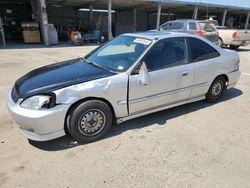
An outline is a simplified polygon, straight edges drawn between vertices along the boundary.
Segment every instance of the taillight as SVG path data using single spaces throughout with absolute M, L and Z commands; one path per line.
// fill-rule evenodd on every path
M 234 32 L 232 36 L 233 39 L 236 39 L 237 35 L 237 32 Z
M 205 34 L 206 32 L 203 30 L 198 30 L 194 32 L 196 33 L 194 34 L 201 36 Z

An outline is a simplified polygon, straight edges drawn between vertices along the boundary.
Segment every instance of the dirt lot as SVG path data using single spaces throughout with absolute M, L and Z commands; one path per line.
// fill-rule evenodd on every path
M 26 72 L 43 65 L 49 64 L 83 55 L 95 47 L 76 47 L 69 48 L 6 50 L 0 51 L 0 165 L 0 187 L 113 187 L 233 187 L 250 187 L 250 60 L 250 47 L 240 49 L 242 75 L 239 82 L 235 88 L 227 91 L 225 95 L 219 103 L 211 105 L 203 101 L 174 108 L 126 122 L 118 126 L 114 126 L 106 138 L 91 144 L 79 145 L 68 136 L 47 142 L 30 142 L 19 133 L 8 113 L 4 103 L 8 91 L 12 86 L 15 80 Z

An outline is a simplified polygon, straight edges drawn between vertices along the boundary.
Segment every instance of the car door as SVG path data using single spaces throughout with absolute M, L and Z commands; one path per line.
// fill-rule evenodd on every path
M 182 101 L 190 97 L 193 80 L 193 71 L 192 67 L 188 62 L 188 55 L 187 42 L 184 37 L 178 37 L 176 38 L 162 39 L 155 44 L 142 59 L 140 63 L 144 62 L 148 70 L 149 82 L 145 85 L 140 82 L 140 76 L 138 73 L 139 65 L 132 73 L 129 77 L 129 94 L 128 98 L 129 106 L 129 113 L 130 115 L 171 104 Z

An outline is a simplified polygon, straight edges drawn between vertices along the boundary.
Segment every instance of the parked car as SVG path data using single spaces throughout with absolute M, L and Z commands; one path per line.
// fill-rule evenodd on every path
M 216 44 L 218 44 L 219 34 L 215 26 L 211 22 L 207 21 L 200 20 L 186 19 L 177 19 L 179 20 L 169 21 L 160 26 L 160 30 L 173 31 L 189 33 L 201 36 Z
M 228 46 L 232 49 L 237 49 L 241 46 L 245 46 L 249 44 L 250 44 L 250 33 L 243 29 L 228 29 L 227 27 L 223 26 L 219 26 L 218 22 L 215 20 L 210 20 L 210 22 L 214 24 L 219 32 L 219 46 Z
M 156 31 L 154 32 L 147 32 L 127 34 L 122 35 L 99 47 L 84 57 L 46 66 L 32 71 L 16 81 L 7 98 L 7 105 L 11 115 L 16 122 L 22 134 L 32 140 L 42 141 L 54 139 L 63 136 L 68 131 L 78 142 L 88 142 L 98 139 L 108 131 L 114 121 L 118 123 L 154 112 L 184 104 L 205 99 L 211 102 L 217 101 L 223 94 L 225 90 L 234 87 L 240 76 L 239 65 L 239 56 L 237 52 L 223 49 L 201 37 L 184 33 L 169 33 Z

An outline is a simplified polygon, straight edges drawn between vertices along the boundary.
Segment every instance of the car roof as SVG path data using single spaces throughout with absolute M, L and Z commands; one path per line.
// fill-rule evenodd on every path
M 158 31 L 156 30 L 154 31 L 139 32 L 135 33 L 130 33 L 122 34 L 126 36 L 131 36 L 140 38 L 144 38 L 152 40 L 159 39 L 175 37 L 180 37 L 195 36 L 187 33 L 175 32 Z
M 190 21 L 190 22 L 204 22 L 205 23 L 209 22 L 209 20 L 195 20 L 195 19 L 176 19 L 176 20 L 171 20 L 171 21 L 168 21 L 168 22 L 180 22 L 181 20 L 182 22 L 187 22 Z M 166 23 L 167 23 L 167 22 Z

